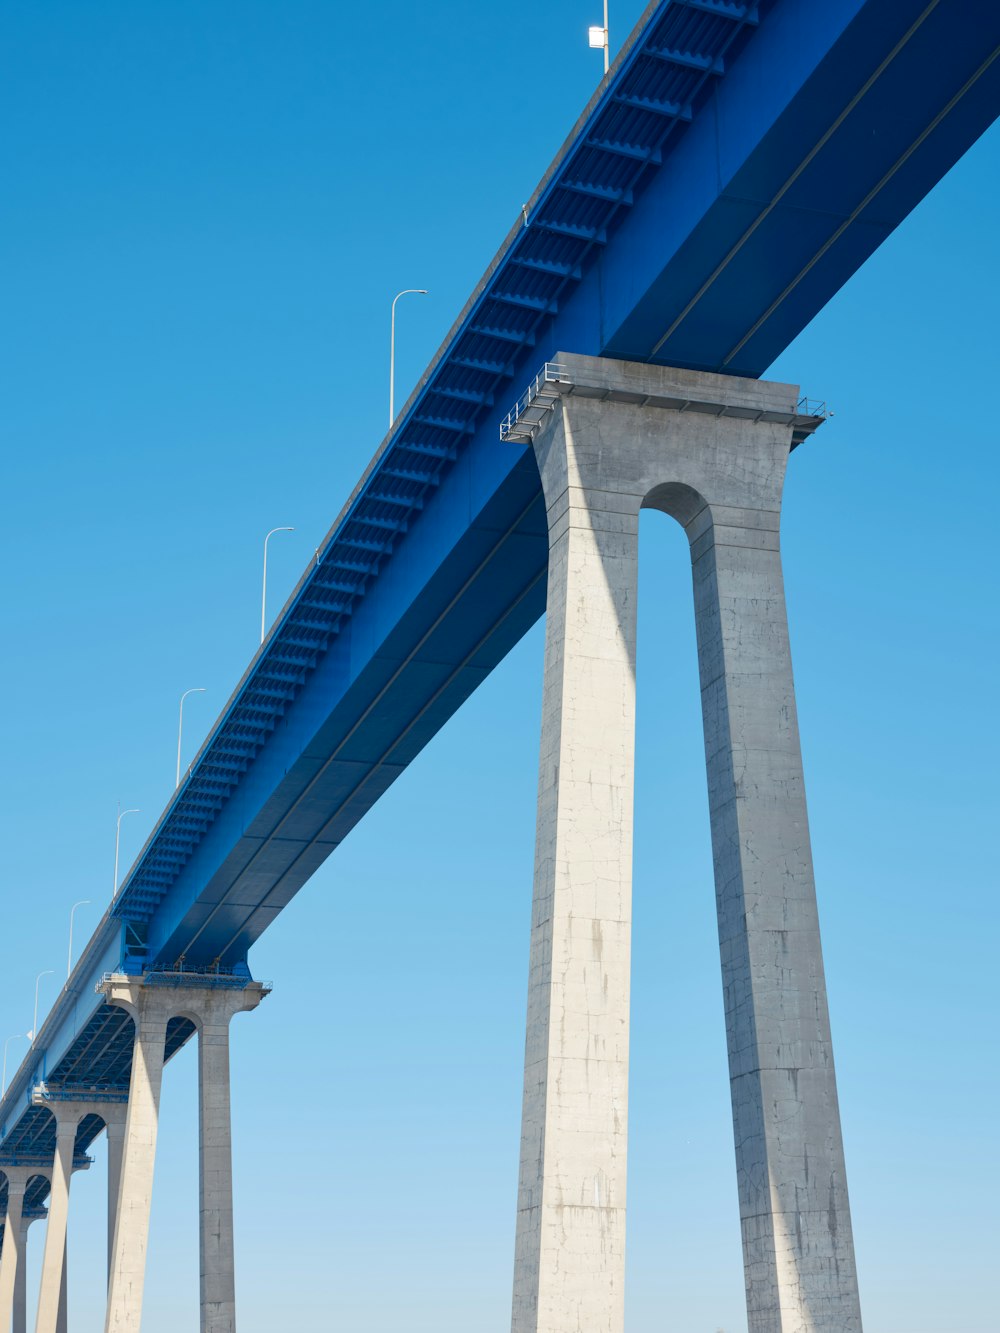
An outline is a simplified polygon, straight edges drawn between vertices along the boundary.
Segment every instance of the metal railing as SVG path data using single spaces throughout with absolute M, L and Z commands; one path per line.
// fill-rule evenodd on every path
M 796 407 L 797 414 L 801 416 L 807 416 L 825 419 L 834 415 L 832 411 L 828 410 L 826 401 L 813 399 L 804 396 L 798 400 Z
M 553 385 L 571 383 L 565 366 L 554 362 L 546 362 L 500 425 L 500 442 L 531 442 L 535 433 L 547 413 L 551 411 L 561 394 Z
M 269 981 L 260 981 L 244 973 L 226 972 L 214 968 L 203 970 L 191 968 L 186 970 L 175 969 L 165 970 L 148 970 L 143 972 L 142 981 L 145 986 L 170 988 L 199 987 L 222 989 L 244 989 L 251 985 L 260 985 L 265 993 L 270 993 L 274 984 Z M 105 972 L 95 987 L 95 992 L 102 993 L 105 987 L 113 982 L 130 980 L 124 973 Z
M 44 1105 L 48 1102 L 82 1101 L 96 1103 L 124 1103 L 128 1101 L 128 1093 L 126 1089 L 111 1087 L 97 1087 L 89 1085 L 62 1085 L 54 1088 L 43 1082 L 36 1085 L 32 1091 L 32 1105 L 37 1106 Z

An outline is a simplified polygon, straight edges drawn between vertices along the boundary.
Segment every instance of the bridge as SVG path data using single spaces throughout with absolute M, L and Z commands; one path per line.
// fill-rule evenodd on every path
M 787 454 L 822 424 L 823 410 L 758 377 L 993 120 L 1000 109 L 1000 18 L 970 2 L 665 0 L 651 4 L 524 209 L 292 594 L 108 909 L 0 1103 L 0 1320 L 24 1328 L 23 1247 L 28 1225 L 48 1215 L 37 1333 L 63 1327 L 70 1183 L 100 1132 L 109 1143 L 109 1331 L 139 1328 L 162 1066 L 197 1032 L 201 1097 L 202 1329 L 234 1329 L 228 1020 L 267 995 L 248 968 L 251 945 L 416 755 L 548 607 L 545 700 L 514 1315 L 516 1333 L 621 1330 L 627 1079 L 629 826 L 634 659 L 635 528 L 639 507 L 659 507 L 684 525 L 692 546 L 751 1330 L 861 1329 L 787 652 L 776 531 Z M 781 876 L 760 878 L 749 864 L 764 846 Z M 766 1115 L 779 1102 L 794 1107 L 790 1128 Z

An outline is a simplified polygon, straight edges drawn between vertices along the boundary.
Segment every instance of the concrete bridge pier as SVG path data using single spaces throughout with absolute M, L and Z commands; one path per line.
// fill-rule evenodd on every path
M 49 1173 L 50 1189 L 44 1253 L 35 1333 L 66 1333 L 68 1322 L 68 1272 L 67 1253 L 70 1188 L 72 1175 L 75 1170 L 85 1169 L 89 1161 L 75 1162 L 77 1134 L 82 1121 L 89 1116 L 98 1116 L 108 1126 L 122 1124 L 124 1117 L 124 1099 L 115 1102 L 113 1094 L 99 1093 L 94 1100 L 41 1086 L 34 1091 L 33 1102 L 51 1111 L 56 1123 L 56 1146 L 53 1164 Z
M 550 547 L 542 729 L 513 1315 L 513 1333 L 623 1333 L 636 607 L 639 510 L 658 507 L 685 526 L 691 549 L 731 1088 L 750 1333 L 860 1333 L 861 1323 L 800 755 L 778 540 L 783 481 L 790 448 L 820 423 L 798 408 L 796 387 L 582 356 L 558 355 L 508 438 L 533 443 L 547 508 Z
M 50 1178 L 50 1190 L 44 1252 L 36 1322 L 36 1333 L 59 1333 L 60 1313 L 62 1309 L 65 1324 L 66 1278 L 66 1245 L 70 1188 L 77 1131 L 82 1115 L 77 1115 L 74 1103 L 58 1103 L 50 1107 L 56 1117 L 56 1143 L 55 1156 Z
M 21 1240 L 20 1251 L 21 1261 L 18 1265 L 15 1278 L 12 1333 L 27 1333 L 27 1265 L 24 1261 L 27 1243 L 27 1234 L 31 1224 L 46 1215 L 43 1213 L 23 1214 L 21 1224 Z M 65 1326 L 60 1333 L 65 1333 Z
M 233 1014 L 255 1008 L 267 992 L 260 983 L 192 974 L 171 974 L 154 978 L 114 976 L 101 986 L 109 1002 L 126 1008 L 135 1022 L 135 1038 L 109 1284 L 106 1333 L 136 1333 L 140 1330 L 161 1086 L 169 1020 L 180 1017 L 191 1022 L 199 1033 L 199 1146 L 200 1184 L 201 1333 L 235 1333 L 235 1299 L 232 1206 L 231 1129 L 228 1028 Z

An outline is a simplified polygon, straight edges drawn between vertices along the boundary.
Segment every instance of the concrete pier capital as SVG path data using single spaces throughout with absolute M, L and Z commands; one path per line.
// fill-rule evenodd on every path
M 7 1163 L 0 1159 L 0 1171 L 6 1179 L 8 1188 L 8 1199 L 13 1195 L 23 1198 L 29 1180 L 40 1173 L 38 1166 L 13 1162 Z
M 552 528 L 554 519 L 581 493 L 590 492 L 598 509 L 615 495 L 614 512 L 630 512 L 645 507 L 662 509 L 686 524 L 704 504 L 720 509 L 778 510 L 789 452 L 821 425 L 823 419 L 800 407 L 799 386 L 559 352 L 547 368 L 552 377 L 544 382 L 544 410 L 525 414 L 523 426 L 511 426 L 506 438 L 533 444 Z M 695 496 L 701 501 L 692 513 Z
M 269 992 L 269 985 L 250 979 L 192 973 L 152 973 L 144 976 L 113 974 L 104 978 L 97 988 L 110 1004 L 126 1009 L 137 1023 L 143 1021 L 165 1022 L 173 1018 L 188 1018 L 198 1029 L 205 1023 L 216 1025 L 229 1022 L 236 1013 L 254 1010 Z

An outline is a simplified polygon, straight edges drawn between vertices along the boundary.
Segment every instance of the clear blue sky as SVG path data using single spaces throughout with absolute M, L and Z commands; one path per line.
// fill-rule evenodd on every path
M 346 4 L 252 0 L 51 0 L 6 8 L 2 90 L 2 350 L 4 707 L 0 1039 L 29 1027 L 35 973 L 65 966 L 69 905 L 87 934 L 111 890 L 116 799 L 143 811 L 123 825 L 123 864 L 128 865 L 172 790 L 178 695 L 190 686 L 186 756 L 192 755 L 256 646 L 262 534 L 278 524 L 297 528 L 272 541 L 273 608 L 280 605 L 384 433 L 389 299 L 406 285 L 431 289 L 400 307 L 398 394 L 407 394 L 598 80 L 601 56 L 585 45 L 600 0 Z M 833 404 L 837 417 L 792 459 L 783 521 L 786 574 L 858 1258 L 868 1333 L 996 1333 L 997 1175 L 996 534 L 1000 132 L 988 134 L 770 371 Z M 542 648 L 537 626 L 292 904 L 250 958 L 274 996 L 233 1026 L 240 1332 L 505 1333 L 509 1319 Z M 654 513 L 643 517 L 628 1333 L 746 1333 L 687 557 L 680 532 Z M 167 1071 L 145 1333 L 196 1328 L 198 1287 L 194 1048 Z M 103 1151 L 95 1169 L 75 1181 L 70 1236 L 71 1322 L 84 1331 L 101 1323 Z M 640 0 L 613 3 L 613 46 L 640 13 Z M 33 1229 L 31 1283 L 44 1237 Z

